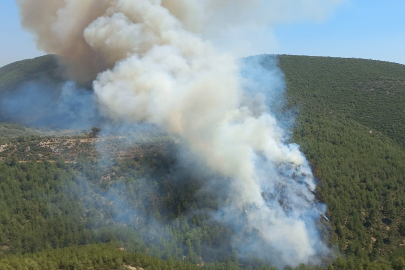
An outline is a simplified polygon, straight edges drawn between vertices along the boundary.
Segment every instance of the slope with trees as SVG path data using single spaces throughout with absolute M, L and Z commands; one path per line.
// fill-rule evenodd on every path
M 209 212 L 217 207 L 214 194 L 199 192 L 205 181 L 187 173 L 177 179 L 172 172 L 183 169 L 177 158 L 175 141 L 161 134 L 157 136 L 129 144 L 110 135 L 105 138 L 98 134 L 51 133 L 30 127 L 1 123 L 0 154 L 0 239 L 1 243 L 0 269 L 23 269 L 28 266 L 44 269 L 124 269 L 128 266 L 156 269 L 191 269 L 204 263 L 206 269 L 271 269 L 253 258 L 238 258 L 231 244 L 232 229 L 209 219 Z M 295 112 L 296 120 L 292 139 L 300 145 L 310 162 L 318 181 L 317 198 L 328 206 L 327 215 L 329 220 L 331 249 L 336 250 L 338 258 L 328 269 L 405 269 L 405 157 L 404 144 L 405 112 L 401 103 L 405 98 L 405 66 L 396 64 L 369 60 L 279 55 L 279 66 L 284 72 L 287 85 L 285 112 Z M 13 64 L 0 69 L 0 91 L 10 91 L 36 75 L 56 72 L 54 58 L 47 56 L 29 61 L 27 65 Z M 105 157 L 98 155 L 95 147 L 111 155 Z M 296 269 L 310 269 L 310 266 L 300 266 Z

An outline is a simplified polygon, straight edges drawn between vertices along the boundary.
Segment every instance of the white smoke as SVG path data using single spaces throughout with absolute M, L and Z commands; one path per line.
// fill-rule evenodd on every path
M 193 153 L 197 155 L 216 173 L 230 179 L 229 199 L 223 205 L 216 218 L 231 225 L 236 219 L 245 218 L 243 231 L 254 231 L 260 238 L 261 244 L 245 246 L 256 252 L 264 246 L 269 249 L 260 251 L 262 255 L 277 259 L 278 265 L 297 265 L 301 263 L 317 263 L 317 255 L 325 255 L 326 249 L 317 232 L 316 223 L 323 211 L 314 199 L 315 185 L 310 167 L 296 144 L 286 144 L 287 135 L 274 116 L 267 111 L 262 95 L 251 96 L 244 91 L 238 63 L 233 52 L 240 49 L 235 40 L 243 37 L 245 29 L 265 30 L 278 23 L 298 21 L 308 19 L 321 20 L 342 1 L 330 0 L 247 1 L 243 0 L 102 0 L 18 0 L 21 10 L 22 24 L 36 35 L 39 49 L 64 56 L 70 76 L 77 80 L 89 80 L 98 74 L 93 86 L 102 110 L 113 118 L 156 124 L 165 130 L 181 137 Z M 225 48 L 232 48 L 225 54 Z

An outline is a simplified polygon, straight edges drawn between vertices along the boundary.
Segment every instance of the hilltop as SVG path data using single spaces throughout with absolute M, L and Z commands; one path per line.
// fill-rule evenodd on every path
M 323 57 L 293 56 L 283 55 L 279 57 L 280 67 L 286 75 L 288 94 L 292 104 L 327 118 L 338 118 L 356 121 L 373 131 L 378 131 L 405 147 L 405 105 L 405 65 L 387 62 L 370 60 Z
M 61 80 L 62 78 L 58 65 L 56 57 L 53 55 L 45 55 L 37 58 L 24 60 L 12 63 L 7 65 L 0 68 L 0 95 L 6 93 L 4 92 L 12 91 L 17 88 L 23 84 L 32 80 L 36 80 L 42 78 L 42 77 L 55 80 Z

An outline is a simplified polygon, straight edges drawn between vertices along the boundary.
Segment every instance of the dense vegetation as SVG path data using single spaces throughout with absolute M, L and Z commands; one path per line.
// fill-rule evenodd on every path
M 281 68 L 285 73 L 288 84 L 288 91 L 291 102 L 297 108 L 302 108 L 304 113 L 318 114 L 327 118 L 333 118 L 337 117 L 344 121 L 351 120 L 359 123 L 372 130 L 378 131 L 405 147 L 405 96 L 405 66 L 393 63 L 360 59 L 352 59 L 325 57 L 294 56 L 282 55 L 279 59 Z
M 158 270 L 162 269 L 169 270 L 197 270 L 204 266 L 204 269 L 212 270 L 216 269 L 221 270 L 234 270 L 242 269 L 235 263 L 230 261 L 201 265 L 197 265 L 177 260 L 162 260 L 140 253 L 128 253 L 119 243 L 104 244 L 80 246 L 73 246 L 68 248 L 44 251 L 39 253 L 32 254 L 28 254 L 21 256 L 10 256 L 0 259 L 0 270 L 28 269 L 37 270 L 50 270 L 59 269 L 63 270 L 78 269 L 107 269 L 128 270 L 126 269 L 139 270 L 143 269 L 150 270 Z M 254 268 L 260 270 L 271 270 L 273 268 L 265 266 Z
M 297 125 L 294 131 L 294 139 L 299 144 L 309 160 L 320 183 L 318 187 L 318 197 L 328 205 L 328 215 L 331 221 L 332 231 L 332 243 L 336 243 L 344 256 L 356 263 L 341 268 L 360 269 L 359 263 L 366 261 L 374 261 L 392 256 L 405 257 L 405 148 L 405 112 L 403 102 L 405 95 L 405 66 L 391 63 L 358 59 L 349 59 L 296 56 L 279 56 L 279 64 L 286 76 L 287 88 L 287 97 L 290 108 L 297 108 Z
M 197 269 L 197 264 L 207 269 L 272 269 L 253 258 L 238 258 L 230 242 L 232 230 L 209 219 L 209 211 L 216 208 L 215 195 L 199 191 L 205 179 L 197 179 L 185 169 L 178 159 L 174 140 L 161 135 L 146 135 L 144 140 L 139 140 L 140 133 L 130 133 L 125 136 L 98 136 L 96 131 L 78 134 L 67 132 L 58 133 L 2 123 L 0 129 L 0 238 L 1 244 L 0 269 L 85 269 L 130 269 L 134 267 L 148 269 Z M 332 249 L 336 249 L 338 257 L 328 269 L 405 269 L 405 111 L 401 103 L 405 98 L 405 67 L 397 64 L 366 60 L 295 56 L 279 56 L 279 65 L 286 75 L 287 89 L 285 110 L 297 112 L 293 139 L 299 144 L 309 160 L 319 182 L 317 197 L 328 205 Z M 0 68 L 0 92 L 10 91 L 17 85 L 40 74 L 54 74 L 55 65 L 53 58 L 48 56 Z M 302 265 L 296 269 L 312 268 Z

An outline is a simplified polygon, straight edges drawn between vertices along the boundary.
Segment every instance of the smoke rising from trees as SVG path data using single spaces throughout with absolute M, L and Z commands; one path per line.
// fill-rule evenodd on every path
M 245 79 L 241 74 L 240 64 L 233 53 L 241 51 L 234 39 L 241 38 L 248 29 L 258 29 L 259 34 L 274 24 L 312 18 L 322 20 L 341 0 L 290 1 L 170 0 L 100 0 L 19 0 L 23 26 L 36 35 L 38 47 L 46 52 L 60 55 L 62 63 L 67 66 L 68 75 L 74 80 L 81 82 L 93 80 L 93 88 L 102 112 L 113 119 L 154 124 L 166 131 L 179 137 L 192 153 L 214 172 L 229 181 L 228 197 L 212 217 L 231 226 L 240 239 L 247 235 L 258 237 L 258 241 L 234 242 L 241 254 L 255 254 L 264 258 L 269 258 L 281 266 L 288 264 L 294 266 L 300 263 L 317 263 L 319 256 L 327 255 L 328 251 L 318 232 L 317 222 L 326 209 L 314 198 L 315 184 L 309 164 L 297 145 L 287 143 L 288 133 L 277 120 L 266 96 L 272 92 L 272 85 L 266 85 L 266 89 L 246 89 Z M 283 78 L 277 73 L 268 74 L 253 66 L 252 71 L 271 76 L 269 82 L 278 82 Z M 225 43 L 222 35 L 227 32 L 233 33 Z M 223 53 L 226 47 L 231 48 L 229 52 Z

